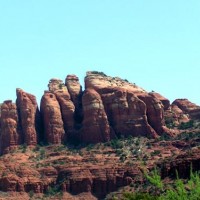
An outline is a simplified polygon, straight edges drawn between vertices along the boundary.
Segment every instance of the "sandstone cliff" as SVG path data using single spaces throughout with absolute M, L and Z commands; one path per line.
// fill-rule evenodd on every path
M 1 154 L 6 153 L 13 149 L 18 145 L 21 144 L 21 136 L 19 128 L 17 109 L 16 104 L 12 103 L 12 101 L 6 100 L 8 101 L 4 101 L 4 102 L 1 106 L 1 126 L 0 145 L 0 150 Z
M 142 88 L 123 79 L 108 76 L 101 72 L 92 71 L 86 73 L 85 82 L 85 88 L 83 92 L 77 75 L 67 75 L 65 82 L 59 79 L 54 78 L 49 81 L 47 90 L 42 97 L 39 110 L 35 96 L 17 88 L 16 104 L 9 100 L 5 101 L 1 104 L 0 129 L 0 177 L 0 191 L 46 193 L 52 188 L 62 191 L 68 195 L 65 199 L 75 199 L 68 196 L 83 193 L 91 194 L 85 198 L 80 197 L 80 199 L 102 199 L 109 193 L 131 184 L 142 184 L 144 180 L 141 171 L 152 169 L 154 165 L 162 166 L 162 176 L 166 177 L 178 170 L 182 176 L 188 173 L 190 163 L 194 165 L 195 170 L 199 170 L 199 143 L 200 107 L 186 99 L 177 99 L 170 105 L 169 100 L 158 93 L 146 91 Z M 177 128 L 182 124 L 192 122 L 196 126 L 185 130 Z M 172 162 L 163 162 L 167 158 L 173 158 Z M 161 140 L 167 136 L 167 141 Z M 37 144 L 45 144 L 45 147 Z
M 85 79 L 85 91 L 82 91 L 82 87 L 77 76 L 69 74 L 66 78 L 65 83 L 61 80 L 55 78 L 50 80 L 48 86 L 49 90 L 45 91 L 41 101 L 40 112 L 38 108 L 36 99 L 34 95 L 27 93 L 20 89 L 17 89 L 17 98 L 16 105 L 6 100 L 1 107 L 1 144 L 0 149 L 1 153 L 6 152 L 13 146 L 23 144 L 35 146 L 38 143 L 43 142 L 51 144 L 59 144 L 68 142 L 91 143 L 105 142 L 117 137 L 140 136 L 146 136 L 152 138 L 156 138 L 164 133 L 172 135 L 172 131 L 165 126 L 165 121 L 170 121 L 174 124 L 178 125 L 182 122 L 187 122 L 191 119 L 200 119 L 200 107 L 190 102 L 186 99 L 176 99 L 171 106 L 169 100 L 157 93 L 153 92 L 149 93 L 135 84 L 130 83 L 126 80 L 121 79 L 117 77 L 110 77 L 101 72 L 87 72 Z M 9 137 L 5 137 L 6 133 Z

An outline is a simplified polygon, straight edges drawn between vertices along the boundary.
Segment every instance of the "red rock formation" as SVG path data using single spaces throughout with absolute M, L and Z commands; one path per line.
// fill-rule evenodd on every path
M 67 87 L 72 100 L 75 106 L 75 114 L 74 118 L 76 123 L 76 126 L 81 123 L 83 118 L 82 103 L 82 88 L 79 82 L 79 80 L 77 76 L 75 75 L 69 75 L 66 77 L 65 84 Z
M 200 106 L 198 106 L 195 104 L 191 102 L 187 99 L 177 99 L 171 104 L 174 105 L 175 105 L 179 107 L 184 113 L 189 115 L 191 119 L 200 119 Z
M 48 91 L 45 91 L 41 101 L 41 112 L 43 120 L 44 126 L 45 138 L 48 143 L 55 144 L 61 144 L 63 141 L 64 143 L 64 132 L 65 134 L 62 118 L 61 113 L 60 106 L 54 94 Z
M 110 129 L 107 117 L 104 108 L 100 95 L 94 90 L 92 89 L 86 89 L 83 95 L 83 109 L 84 115 L 83 126 L 82 141 L 86 143 L 92 143 L 105 142 L 110 140 Z
M 133 180 L 136 175 L 141 177 L 141 173 L 138 167 L 123 167 L 115 166 L 107 166 L 73 167 L 70 168 L 66 167 L 61 167 L 58 171 L 51 167 L 47 167 L 46 169 L 41 169 L 47 174 L 43 174 L 44 178 L 40 180 L 40 174 L 34 169 L 29 169 L 26 167 L 19 167 L 18 169 L 14 168 L 12 172 L 8 175 L 4 175 L 3 177 L 0 177 L 0 185 L 1 191 L 8 192 L 27 192 L 42 193 L 46 192 L 51 186 L 60 185 L 63 192 L 67 192 L 75 195 L 88 192 L 94 194 L 98 198 L 102 199 L 109 193 L 117 190 L 118 188 L 129 185 Z
M 176 118 L 177 118 L 178 122 L 180 123 L 185 122 L 183 123 L 188 122 L 190 121 L 190 119 L 188 114 L 184 114 L 184 112 L 177 106 L 172 104 L 171 107 L 172 112 L 174 113 Z
M 48 86 L 50 92 L 54 93 L 60 105 L 62 117 L 64 125 L 64 128 L 66 133 L 66 137 L 67 137 L 68 132 L 72 131 L 74 127 L 74 117 L 75 107 L 72 101 L 71 100 L 69 93 L 67 88 L 61 80 L 57 79 L 51 79 Z
M 172 159 L 158 165 L 160 168 L 161 166 L 161 174 L 162 178 L 168 177 L 168 176 L 176 178 L 178 172 L 179 178 L 190 178 L 191 166 L 193 171 L 199 171 L 200 169 L 199 162 L 200 164 L 200 150 L 198 149 L 196 149 L 194 150 L 188 154 L 188 152 L 184 153 L 183 153 L 175 158 L 172 158 Z
M 158 99 L 152 96 L 147 93 L 142 93 L 138 95 L 138 99 L 139 98 L 146 104 L 147 110 L 147 118 L 148 122 L 158 134 L 162 134 L 164 131 L 165 122 L 164 121 L 164 112 L 162 104 Z
M 31 94 L 29 94 L 20 89 L 18 89 L 16 90 L 17 94 L 17 107 L 19 116 L 19 120 L 21 124 L 22 133 L 23 137 L 23 142 L 24 142 L 28 145 L 36 145 L 37 143 L 37 133 L 36 129 L 39 116 L 39 112 L 37 102 L 35 96 L 34 96 Z
M 76 106 L 78 106 L 80 102 L 80 97 L 82 90 L 81 85 L 80 85 L 78 77 L 75 75 L 69 75 L 66 77 L 65 84 L 67 87 L 70 94 L 71 98 L 75 105 Z
M 135 85 L 123 80 L 119 78 L 115 78 L 106 76 L 101 73 L 92 72 L 88 72 L 85 78 L 85 82 L 86 88 L 92 88 L 98 92 L 101 95 L 108 119 L 111 125 L 115 131 L 117 135 L 122 135 L 129 136 L 127 135 L 138 136 L 150 136 L 157 137 L 156 132 L 152 129 L 148 123 L 147 119 L 146 110 L 146 106 L 144 102 L 137 98 L 137 95 L 142 94 L 147 94 L 143 89 Z
M 131 177 L 141 174 L 141 173 L 138 168 L 131 168 L 123 167 L 125 168 L 106 166 L 102 166 L 104 167 L 95 167 L 83 168 L 79 167 L 68 169 L 70 168 L 65 168 L 61 169 L 58 177 L 58 181 L 63 183 L 63 188 L 65 188 L 67 192 L 69 192 L 73 194 L 78 194 L 84 192 L 90 192 L 96 196 L 97 197 L 101 199 L 107 194 L 114 191 L 118 188 L 129 184 L 133 181 Z
M 166 98 L 161 95 L 161 94 L 155 92 L 151 92 L 148 94 L 156 98 L 160 101 L 161 101 L 162 105 L 164 106 L 164 110 L 168 110 L 170 106 L 170 101 Z
M 16 146 L 20 144 L 20 134 L 18 130 L 18 116 L 16 106 L 17 105 L 11 102 L 13 101 L 7 100 L 9 101 L 4 101 L 4 102 L 1 107 L 1 126 L 0 145 L 0 154 L 7 153 L 11 150 L 16 148 Z
M 142 88 L 138 86 L 135 84 L 130 83 L 126 80 L 124 80 L 118 77 L 112 77 L 108 76 L 101 72 L 87 72 L 85 79 L 85 88 L 92 88 L 94 89 L 101 94 L 102 93 L 104 93 L 106 89 L 110 89 L 117 88 L 124 89 L 135 94 L 140 93 L 146 93 L 146 91 Z
M 123 89 L 121 89 L 117 88 L 116 90 L 111 93 L 103 94 L 102 93 L 102 97 L 107 115 L 110 123 L 113 128 L 118 136 L 120 135 L 129 136 L 129 135 L 134 136 L 144 136 L 157 137 L 157 135 L 155 131 L 150 127 L 147 121 L 146 114 L 146 106 L 143 101 L 142 101 L 138 98 L 132 93 L 127 92 Z

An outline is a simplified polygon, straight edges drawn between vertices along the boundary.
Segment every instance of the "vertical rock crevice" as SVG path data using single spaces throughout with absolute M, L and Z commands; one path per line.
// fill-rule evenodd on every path
M 83 94 L 82 87 L 80 84 L 79 79 L 76 75 L 67 75 L 67 76 L 65 80 L 65 84 L 68 90 L 71 97 L 72 102 L 74 103 L 75 109 L 74 117 L 75 123 L 75 129 L 79 130 L 82 126 L 83 116 L 82 97 Z
M 71 99 L 71 97 L 67 88 L 64 84 L 62 80 L 56 79 L 51 79 L 48 85 L 50 93 L 51 92 L 54 94 L 60 106 L 61 113 L 63 122 L 64 124 L 65 136 L 64 141 L 65 139 L 66 143 L 73 133 L 74 127 L 74 118 L 75 108 L 74 104 Z
M 153 129 L 160 135 L 164 132 L 165 123 L 164 118 L 164 111 L 162 103 L 156 98 L 152 96 L 147 93 L 145 94 L 139 94 L 138 97 L 140 99 L 146 104 L 146 113 L 148 122 Z

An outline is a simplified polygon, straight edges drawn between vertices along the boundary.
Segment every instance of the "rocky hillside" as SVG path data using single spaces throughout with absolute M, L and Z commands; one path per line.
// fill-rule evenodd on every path
M 110 77 L 101 72 L 92 71 L 86 73 L 85 82 L 85 88 L 83 92 L 77 76 L 69 74 L 64 82 L 58 79 L 51 79 L 48 85 L 49 91 L 45 91 L 39 109 L 35 96 L 20 89 L 16 90 L 17 95 L 16 104 L 9 100 L 4 101 L 1 106 L 0 127 L 0 152 L 2 156 L 0 160 L 1 173 L 0 182 L 0 191 L 44 193 L 52 187 L 68 193 L 63 199 L 73 199 L 70 194 L 83 194 L 82 199 L 104 198 L 109 193 L 115 191 L 122 186 L 126 186 L 134 182 L 142 182 L 143 178 L 141 174 L 141 159 L 145 158 L 146 166 L 149 170 L 157 162 L 158 158 L 164 159 L 173 155 L 182 155 L 187 147 L 184 139 L 178 142 L 176 138 L 188 132 L 198 133 L 200 117 L 200 107 L 185 99 L 177 99 L 171 105 L 168 99 L 155 92 L 148 92 L 135 84 L 130 83 L 117 77 Z M 113 141 L 121 140 L 121 138 L 131 138 L 132 144 L 128 143 L 124 146 L 128 140 L 121 141 L 121 147 L 113 148 Z M 168 168 L 163 168 L 163 177 L 168 175 L 170 170 L 176 169 L 168 163 Z M 91 144 L 101 145 L 101 147 L 88 150 Z M 171 141 L 158 142 L 167 137 Z M 31 197 L 24 194 L 23 200 Z M 101 143 L 112 145 L 102 147 Z M 196 147 L 199 140 L 195 139 Z M 167 152 L 163 145 L 168 146 Z M 137 139 L 141 144 L 135 144 Z M 152 146 L 147 150 L 147 145 Z

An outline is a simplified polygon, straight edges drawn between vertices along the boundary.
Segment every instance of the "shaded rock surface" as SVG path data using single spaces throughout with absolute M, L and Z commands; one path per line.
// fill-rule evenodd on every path
M 147 110 L 146 109 L 147 120 L 148 122 L 155 131 L 160 135 L 164 132 L 165 121 L 164 120 L 164 110 L 161 101 L 153 96 L 148 94 L 148 93 L 139 94 L 138 97 L 139 98 L 146 104 Z
M 171 124 L 177 126 L 182 123 L 185 123 L 190 121 L 190 119 L 189 115 L 184 113 L 183 110 L 182 110 L 176 105 L 172 104 L 169 108 L 169 109 L 165 111 L 164 116 L 165 116 L 165 120 L 166 124 Z
M 186 178 L 190 177 L 191 169 L 194 171 L 199 171 L 200 169 L 199 163 L 200 161 L 200 151 L 198 148 L 196 151 L 195 149 L 191 155 L 188 155 L 188 153 L 183 153 L 172 160 L 167 162 L 162 163 L 162 170 L 161 172 L 162 178 L 171 177 L 176 178 L 176 175 L 178 171 L 179 178 Z
M 21 144 L 21 139 L 19 129 L 18 116 L 16 104 L 9 100 L 5 101 L 4 102 L 1 106 L 1 126 L 0 145 L 0 150 L 1 154 L 4 153 L 6 153 L 15 148 L 17 145 Z
M 66 77 L 65 84 L 67 86 L 69 93 L 71 97 L 71 99 L 75 106 L 75 113 L 74 117 L 76 126 L 76 128 L 80 128 L 79 127 L 83 119 L 82 101 L 82 94 L 83 94 L 82 90 L 82 86 L 80 85 L 79 78 L 75 75 L 69 75 Z
M 40 116 L 38 107 L 37 102 L 35 96 L 27 93 L 20 89 L 17 89 L 17 106 L 19 119 L 21 126 L 22 132 L 22 136 L 23 140 L 22 143 L 26 143 L 28 145 L 36 145 L 38 140 L 37 139 L 39 132 L 37 135 L 37 127 L 39 127 L 40 123 Z
M 141 136 L 145 136 L 156 137 L 156 133 L 147 122 L 146 110 L 146 106 L 144 102 L 142 101 L 136 96 L 133 93 L 125 91 L 124 89 L 117 88 L 112 90 L 112 92 L 108 93 L 102 94 L 102 98 L 108 118 L 110 124 L 113 128 L 117 136 L 136 136 L 140 135 Z
M 49 87 L 49 91 L 55 94 L 56 98 L 59 103 L 61 112 L 62 118 L 64 124 L 65 134 L 65 141 L 66 141 L 71 131 L 73 131 L 74 127 L 74 117 L 75 107 L 72 101 L 71 102 L 71 97 L 69 93 L 67 88 L 61 80 L 57 79 L 51 79 L 48 86 Z

